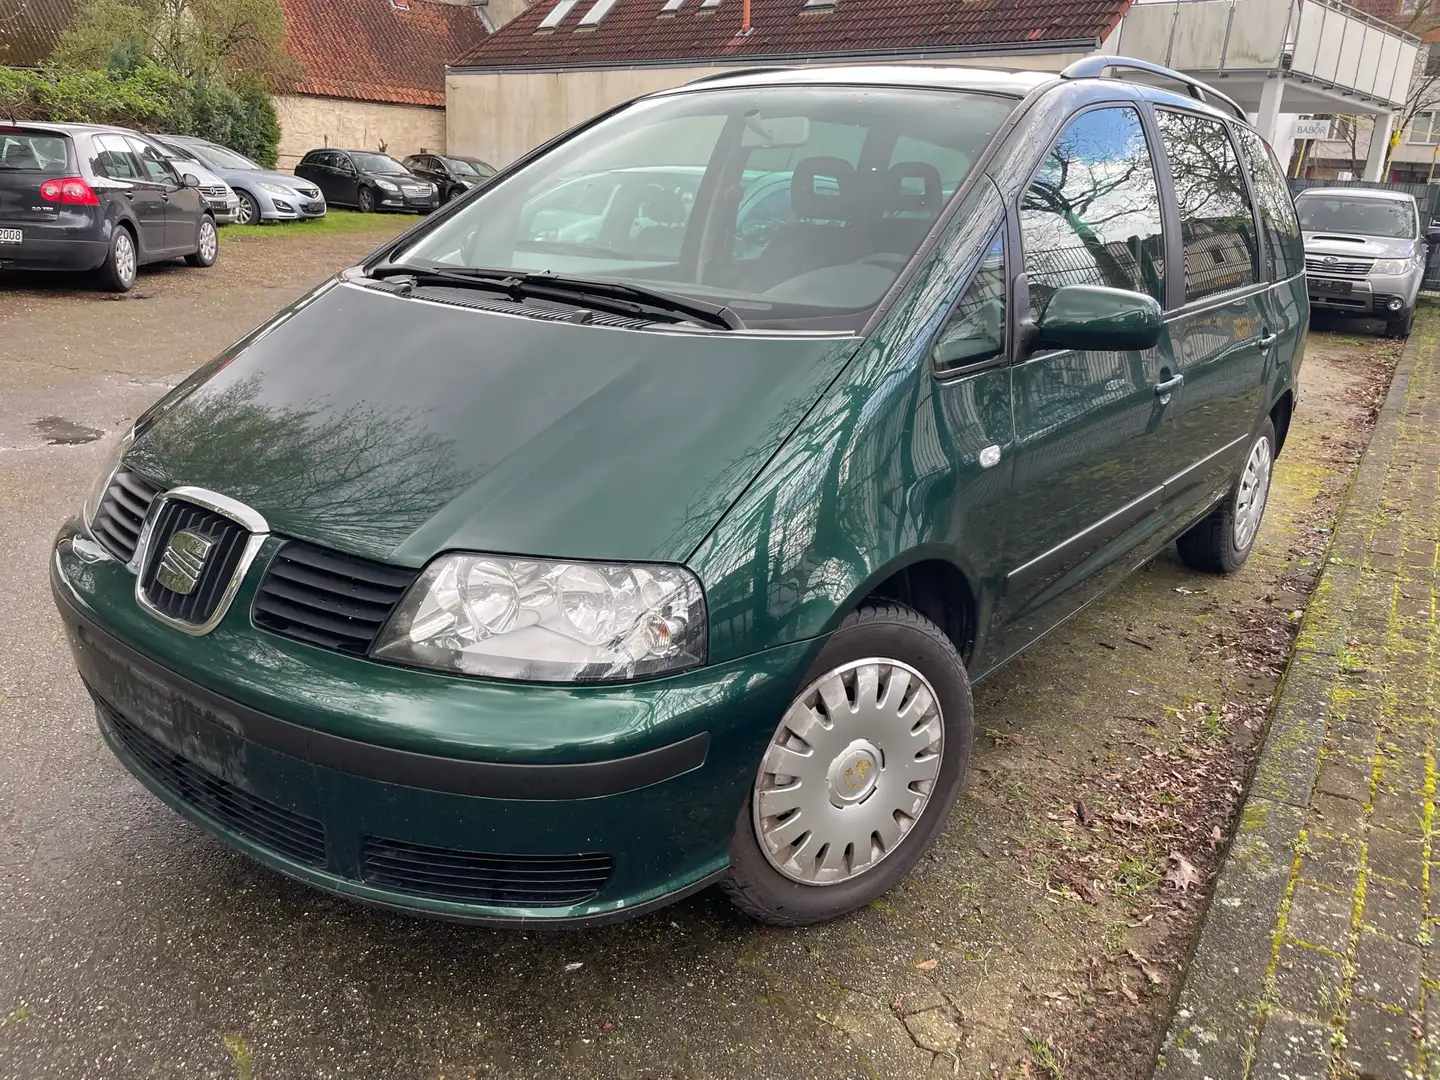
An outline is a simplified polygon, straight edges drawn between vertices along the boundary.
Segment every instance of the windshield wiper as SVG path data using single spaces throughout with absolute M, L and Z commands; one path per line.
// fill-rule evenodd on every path
M 517 300 L 525 298 L 552 300 L 573 304 L 583 301 L 586 306 L 611 313 L 638 317 L 663 316 L 675 321 L 693 321 L 728 330 L 744 329 L 744 323 L 730 308 L 643 286 L 555 274 L 549 271 L 533 273 L 466 267 L 432 268 L 384 262 L 368 271 L 371 278 L 411 277 L 423 284 L 449 284 L 501 292 Z

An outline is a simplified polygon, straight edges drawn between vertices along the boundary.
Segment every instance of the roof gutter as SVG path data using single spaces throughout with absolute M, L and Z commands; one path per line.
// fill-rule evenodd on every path
M 718 67 L 769 65 L 797 66 L 883 60 L 898 62 L 953 59 L 961 57 L 1012 56 L 1096 51 L 1103 43 L 1099 37 L 929 47 L 920 49 L 851 49 L 828 52 L 784 52 L 672 58 L 643 61 L 579 61 L 544 64 L 491 65 L 479 64 L 446 65 L 446 75 L 540 73 L 697 67 L 713 68 Z

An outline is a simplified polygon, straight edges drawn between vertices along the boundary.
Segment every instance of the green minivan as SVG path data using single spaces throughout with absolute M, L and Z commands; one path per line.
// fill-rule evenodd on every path
M 716 883 L 750 916 L 782 925 L 808 924 L 859 908 L 905 876 L 944 824 L 961 786 L 973 732 L 971 687 L 1173 542 L 1197 571 L 1234 572 L 1251 552 L 1293 406 L 1309 310 L 1299 226 L 1276 160 L 1233 102 L 1183 76 L 1129 60 L 1098 56 L 1056 74 L 913 66 L 741 71 L 634 100 L 554 139 L 302 298 L 179 385 L 135 421 L 52 553 L 52 589 L 106 743 L 142 784 L 202 828 L 283 874 L 364 903 L 477 923 L 596 922 L 642 913 Z M 532 207 L 579 176 L 597 185 L 584 229 L 561 228 Z

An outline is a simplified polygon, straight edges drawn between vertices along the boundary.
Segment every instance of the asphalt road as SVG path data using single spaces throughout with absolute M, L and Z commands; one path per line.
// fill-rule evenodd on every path
M 305 288 L 364 253 L 393 223 L 362 231 L 227 241 L 212 272 L 175 266 L 143 274 L 135 294 L 117 301 L 65 282 L 0 282 L 0 1079 L 550 1077 L 810 1079 L 1042 1075 L 1043 1042 L 1026 1032 L 1061 1017 L 1059 1046 L 1097 1046 L 1107 1078 L 1139 1075 L 1169 998 L 1165 955 L 1182 956 L 1194 918 L 1161 895 L 1166 852 L 1208 821 L 1166 825 L 1176 812 L 1161 806 L 1144 876 L 1119 863 L 1127 893 L 1086 903 L 1054 876 L 1061 855 L 1092 843 L 1069 817 L 1080 792 L 1148 753 L 1202 755 L 1195 702 L 1267 701 L 1273 685 L 1212 640 L 1270 604 L 1288 612 L 1300 524 L 1326 492 L 1321 443 L 1351 418 L 1341 407 L 1298 425 L 1294 443 L 1317 460 L 1298 487 L 1282 477 L 1249 578 L 1198 581 L 1168 557 L 979 691 L 975 770 L 948 829 L 911 881 L 861 915 L 797 934 L 751 926 L 709 894 L 646 918 L 596 931 L 485 931 L 372 912 L 289 882 L 204 836 L 146 793 L 104 749 L 48 597 L 46 558 L 56 526 L 83 501 L 107 438 L 164 390 Z M 1115 808 L 1134 816 L 1156 784 L 1142 775 Z M 1335 365 L 1325 395 L 1340 403 L 1356 378 Z M 1146 976 L 1123 972 L 1127 950 L 1149 950 Z

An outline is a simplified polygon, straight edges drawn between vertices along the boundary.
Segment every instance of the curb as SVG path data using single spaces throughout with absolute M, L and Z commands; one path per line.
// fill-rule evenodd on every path
M 1307 812 L 1320 767 L 1320 753 L 1361 584 L 1361 570 L 1374 509 L 1380 505 L 1411 377 L 1428 334 L 1415 334 L 1403 351 L 1368 445 L 1352 477 L 1285 671 L 1242 809 L 1178 995 L 1152 1080 L 1244 1080 L 1253 1065 L 1278 935 L 1283 930 Z

